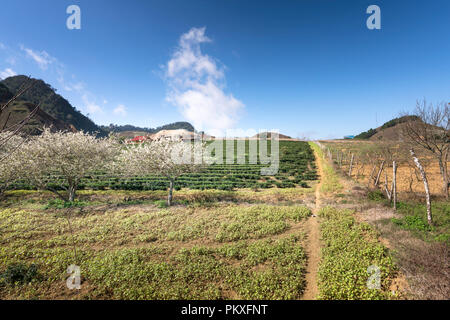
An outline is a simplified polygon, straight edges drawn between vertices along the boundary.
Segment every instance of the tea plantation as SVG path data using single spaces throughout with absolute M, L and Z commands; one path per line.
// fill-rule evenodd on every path
M 261 175 L 261 168 L 269 166 L 271 164 L 262 164 L 258 155 L 257 164 L 249 164 L 249 142 L 248 139 L 245 143 L 245 164 L 237 164 L 237 141 L 235 141 L 233 164 L 227 164 L 226 158 L 227 156 L 225 143 L 223 153 L 224 160 L 222 164 L 212 164 L 200 173 L 187 174 L 178 178 L 175 185 L 175 189 L 187 188 L 204 190 L 208 189 L 231 190 L 235 188 L 267 188 L 276 187 L 281 188 L 308 187 L 307 181 L 317 180 L 317 176 L 313 151 L 307 142 L 297 141 L 279 141 L 279 148 L 280 152 L 278 173 L 274 176 Z M 108 189 L 119 190 L 166 190 L 169 184 L 168 180 L 161 176 L 149 176 L 125 177 L 99 172 L 83 179 L 78 189 L 104 190 Z M 25 183 L 19 183 L 13 186 L 14 189 L 33 189 Z M 269 156 L 271 144 L 269 139 L 267 146 Z M 59 184 L 55 183 L 54 188 L 58 189 Z M 52 177 L 57 182 L 58 177 Z

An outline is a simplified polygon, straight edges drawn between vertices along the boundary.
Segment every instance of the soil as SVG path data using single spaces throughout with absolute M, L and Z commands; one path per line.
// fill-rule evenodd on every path
M 320 196 L 321 179 L 319 183 L 316 187 L 315 196 L 315 208 L 313 211 L 313 215 L 307 220 L 306 225 L 307 239 L 305 248 L 308 258 L 308 262 L 306 272 L 306 287 L 302 299 L 307 300 L 315 300 L 318 294 L 317 277 L 318 266 L 320 261 L 320 234 L 318 217 L 315 215 L 321 206 L 321 194 Z M 318 175 L 323 176 L 322 165 L 317 152 L 315 156 L 317 160 Z

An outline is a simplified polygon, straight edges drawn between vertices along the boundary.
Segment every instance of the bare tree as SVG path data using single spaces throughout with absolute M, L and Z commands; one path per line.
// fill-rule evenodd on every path
M 422 166 L 413 149 L 411 147 L 410 152 L 410 153 L 421 175 L 424 185 L 426 196 L 427 217 L 428 223 L 430 225 L 432 225 L 432 221 L 431 202 L 430 192 L 429 189 L 428 182 L 425 171 Z
M 450 103 L 446 103 L 442 102 L 435 105 L 427 104 L 426 100 L 417 102 L 416 108 L 412 117 L 408 114 L 404 114 L 409 117 L 402 127 L 402 131 L 403 135 L 413 146 L 417 146 L 425 150 L 435 157 L 439 164 L 440 172 L 442 179 L 442 191 L 447 199 L 449 196 L 449 181 L 447 163 L 449 154 L 450 138 Z
M 354 157 L 354 153 L 351 154 L 351 159 L 350 161 L 348 175 L 351 177 L 353 165 Z

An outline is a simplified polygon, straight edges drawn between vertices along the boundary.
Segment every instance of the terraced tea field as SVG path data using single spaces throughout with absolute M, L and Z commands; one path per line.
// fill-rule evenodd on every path
M 203 190 L 208 189 L 231 190 L 235 188 L 267 188 L 276 187 L 281 188 L 308 187 L 308 181 L 313 181 L 317 179 L 316 169 L 312 150 L 306 142 L 296 141 L 279 141 L 279 172 L 274 176 L 261 175 L 261 168 L 269 166 L 266 164 L 262 164 L 258 155 L 256 164 L 249 164 L 249 140 L 245 141 L 245 164 L 237 164 L 237 141 L 234 142 L 233 164 L 227 164 L 227 156 L 226 144 L 223 145 L 223 164 L 213 164 L 209 166 L 201 173 L 186 174 L 177 179 L 176 189 L 186 188 Z M 81 181 L 80 189 L 103 190 L 107 189 L 120 190 L 167 190 L 169 183 L 167 179 L 161 176 L 129 177 L 122 177 L 105 173 L 97 173 Z M 23 183 L 12 186 L 16 189 L 32 189 L 29 185 Z M 267 141 L 268 154 L 270 157 L 271 142 Z M 58 189 L 56 182 L 53 188 Z M 52 179 L 58 180 L 57 176 Z

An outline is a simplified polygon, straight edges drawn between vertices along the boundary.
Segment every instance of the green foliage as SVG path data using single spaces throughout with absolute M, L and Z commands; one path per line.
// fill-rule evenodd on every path
M 308 143 L 297 141 L 280 141 L 280 159 L 279 172 L 277 176 L 278 181 L 273 180 L 269 177 L 261 175 L 261 168 L 268 166 L 260 163 L 249 164 L 247 155 L 246 164 L 226 164 L 226 151 L 224 145 L 224 163 L 210 165 L 200 173 L 191 173 L 180 176 L 175 183 L 175 189 L 187 188 L 200 190 L 211 189 L 229 191 L 239 188 L 253 188 L 257 183 L 259 188 L 270 188 L 276 186 L 280 188 L 308 187 L 307 181 L 311 181 L 319 179 L 316 172 L 314 154 Z M 112 176 L 106 172 L 94 172 L 81 180 L 78 189 L 104 190 L 108 189 L 117 190 L 167 190 L 169 183 L 168 179 L 162 176 L 144 176 L 128 177 Z M 50 185 L 53 189 L 62 190 L 62 183 L 59 176 L 51 176 L 55 183 Z M 20 181 L 10 187 L 13 189 L 30 189 L 33 188 L 24 181 Z M 246 144 L 246 152 L 248 152 L 249 144 L 247 139 Z M 234 156 L 236 160 L 237 147 L 236 146 Z M 270 148 L 270 139 L 267 146 Z M 296 178 L 290 181 L 290 177 Z
M 411 116 L 405 116 L 397 118 L 395 118 L 385 123 L 381 126 L 381 129 L 384 129 L 392 127 L 398 124 L 403 123 L 409 121 L 416 121 L 421 119 L 417 116 L 413 115 Z
M 311 215 L 311 211 L 307 207 L 301 206 L 267 206 L 262 205 L 246 208 L 239 207 L 233 208 L 228 212 L 226 221 L 222 223 L 216 235 L 216 240 L 220 242 L 232 241 L 253 238 L 261 238 L 270 235 L 278 234 L 284 231 L 289 227 L 288 220 L 297 222 Z
M 391 221 L 400 228 L 412 231 L 413 233 L 427 241 L 435 241 L 444 242 L 450 245 L 450 204 L 447 202 L 432 201 L 433 226 L 429 226 L 427 221 L 426 208 L 426 204 L 410 201 L 412 202 L 399 202 L 397 212 L 403 217 L 397 218 L 392 218 Z
M 429 231 L 433 228 L 428 225 L 428 224 L 423 217 L 419 216 L 407 216 L 401 219 L 393 218 L 391 219 L 393 223 L 405 229 L 412 230 L 425 231 Z
M 319 211 L 319 216 L 323 219 L 321 225 L 321 235 L 323 243 L 323 248 L 321 252 L 322 260 L 319 267 L 318 275 L 319 299 L 337 299 L 341 300 L 354 299 L 385 299 L 390 298 L 392 294 L 389 290 L 390 283 L 394 276 L 396 268 L 387 250 L 377 239 L 377 234 L 370 225 L 363 223 L 357 223 L 350 210 L 340 210 L 330 207 L 325 207 Z M 367 285 L 369 278 L 368 268 L 373 265 L 380 269 L 381 289 L 369 289 Z
M 9 90 L 8 87 L 3 84 L 0 81 L 0 102 L 7 101 L 14 96 L 12 94 Z
M 305 283 L 304 279 L 306 256 L 296 237 L 290 237 L 278 240 L 261 240 L 251 243 L 240 242 L 224 245 L 217 248 L 199 247 L 195 246 L 189 249 L 182 249 L 165 261 L 155 261 L 150 258 L 155 254 L 163 254 L 151 249 L 129 249 L 106 253 L 99 257 L 85 264 L 88 268 L 86 277 L 97 285 L 92 295 L 118 299 L 223 299 L 223 292 L 234 291 L 241 299 L 298 299 L 301 295 Z
M 91 120 L 71 105 L 68 101 L 58 94 L 55 93 L 55 89 L 48 84 L 41 80 L 38 80 L 36 84 L 29 90 L 23 94 L 19 99 L 30 102 L 36 105 L 40 103 L 40 109 L 47 113 L 51 116 L 68 124 L 74 125 L 76 129 L 91 133 L 95 133 L 97 132 L 102 136 L 107 134 Z M 23 83 L 29 79 L 25 76 L 20 75 L 3 79 L 2 83 L 7 86 L 12 93 L 15 94 Z
M 316 143 L 310 142 L 311 147 L 319 156 L 318 161 L 321 161 L 323 173 L 323 177 L 321 177 L 322 183 L 321 187 L 321 191 L 325 193 L 331 193 L 339 191 L 343 188 L 339 181 L 339 177 L 329 162 L 324 159 L 324 155 L 322 150 Z
M 383 192 L 380 190 L 372 190 L 374 191 L 369 191 L 367 196 L 369 200 L 376 201 L 383 201 L 385 200 L 385 196 Z
M 163 200 L 157 200 L 153 203 L 159 208 L 167 208 L 168 206 L 167 201 Z
M 23 284 L 31 282 L 35 279 L 39 279 L 38 267 L 34 264 L 27 265 L 22 263 L 13 263 L 8 266 L 4 272 L 0 273 L 0 286 L 5 285 L 9 285 L 13 286 L 19 284 Z
M 381 126 L 379 130 L 375 129 L 370 129 L 357 135 L 356 135 L 354 139 L 360 139 L 365 140 L 363 139 L 368 139 L 378 132 L 379 131 L 389 128 L 401 123 L 408 121 L 416 121 L 421 119 L 417 116 L 404 116 L 402 117 L 396 118 L 389 121 L 385 123 Z
M 88 203 L 84 201 L 75 200 L 73 201 L 65 201 L 61 199 L 57 198 L 59 199 L 53 199 L 49 200 L 47 204 L 44 207 L 44 209 L 56 208 L 57 209 L 69 208 L 78 207 L 83 207 L 87 205 L 88 205 Z
M 73 239 L 65 220 L 38 210 L 21 210 L 11 207 L 0 211 L 0 228 L 9 242 L 3 242 L 0 248 L 0 267 L 12 263 L 25 263 L 32 260 L 37 264 L 43 281 L 32 281 L 28 286 L 14 287 L 0 287 L 0 298 L 12 297 L 26 299 L 35 299 L 60 297 L 68 292 L 62 286 L 67 278 L 66 267 L 74 263 L 81 268 L 83 290 L 66 297 L 87 299 L 300 299 L 305 286 L 305 274 L 306 256 L 302 246 L 304 235 L 300 222 L 310 214 L 310 210 L 304 206 L 232 205 L 221 204 L 216 207 L 173 207 L 161 209 L 144 206 L 138 209 L 134 206 L 124 208 L 112 206 L 106 213 L 92 213 L 72 216 Z M 240 224 L 239 228 L 245 233 L 244 237 L 234 237 L 232 233 L 222 233 L 226 238 L 245 238 L 240 240 L 221 242 L 216 239 L 216 235 L 223 231 L 221 222 Z M 284 222 L 289 234 L 280 233 L 276 226 L 278 222 Z M 70 249 L 74 240 L 77 250 L 77 258 L 74 262 L 74 252 Z M 257 222 L 257 228 L 245 229 L 246 225 Z M 21 271 L 13 274 L 27 274 Z
M 131 125 L 119 125 L 111 124 L 108 126 L 101 126 L 102 129 L 109 132 L 116 132 L 133 131 L 137 131 L 151 133 L 156 133 L 162 130 L 169 130 L 184 129 L 190 132 L 194 132 L 195 130 L 193 126 L 188 122 L 177 122 L 165 125 L 155 128 L 139 127 Z
M 355 136 L 354 139 L 368 139 L 372 136 L 377 133 L 377 130 L 372 128 L 367 131 L 361 133 Z

